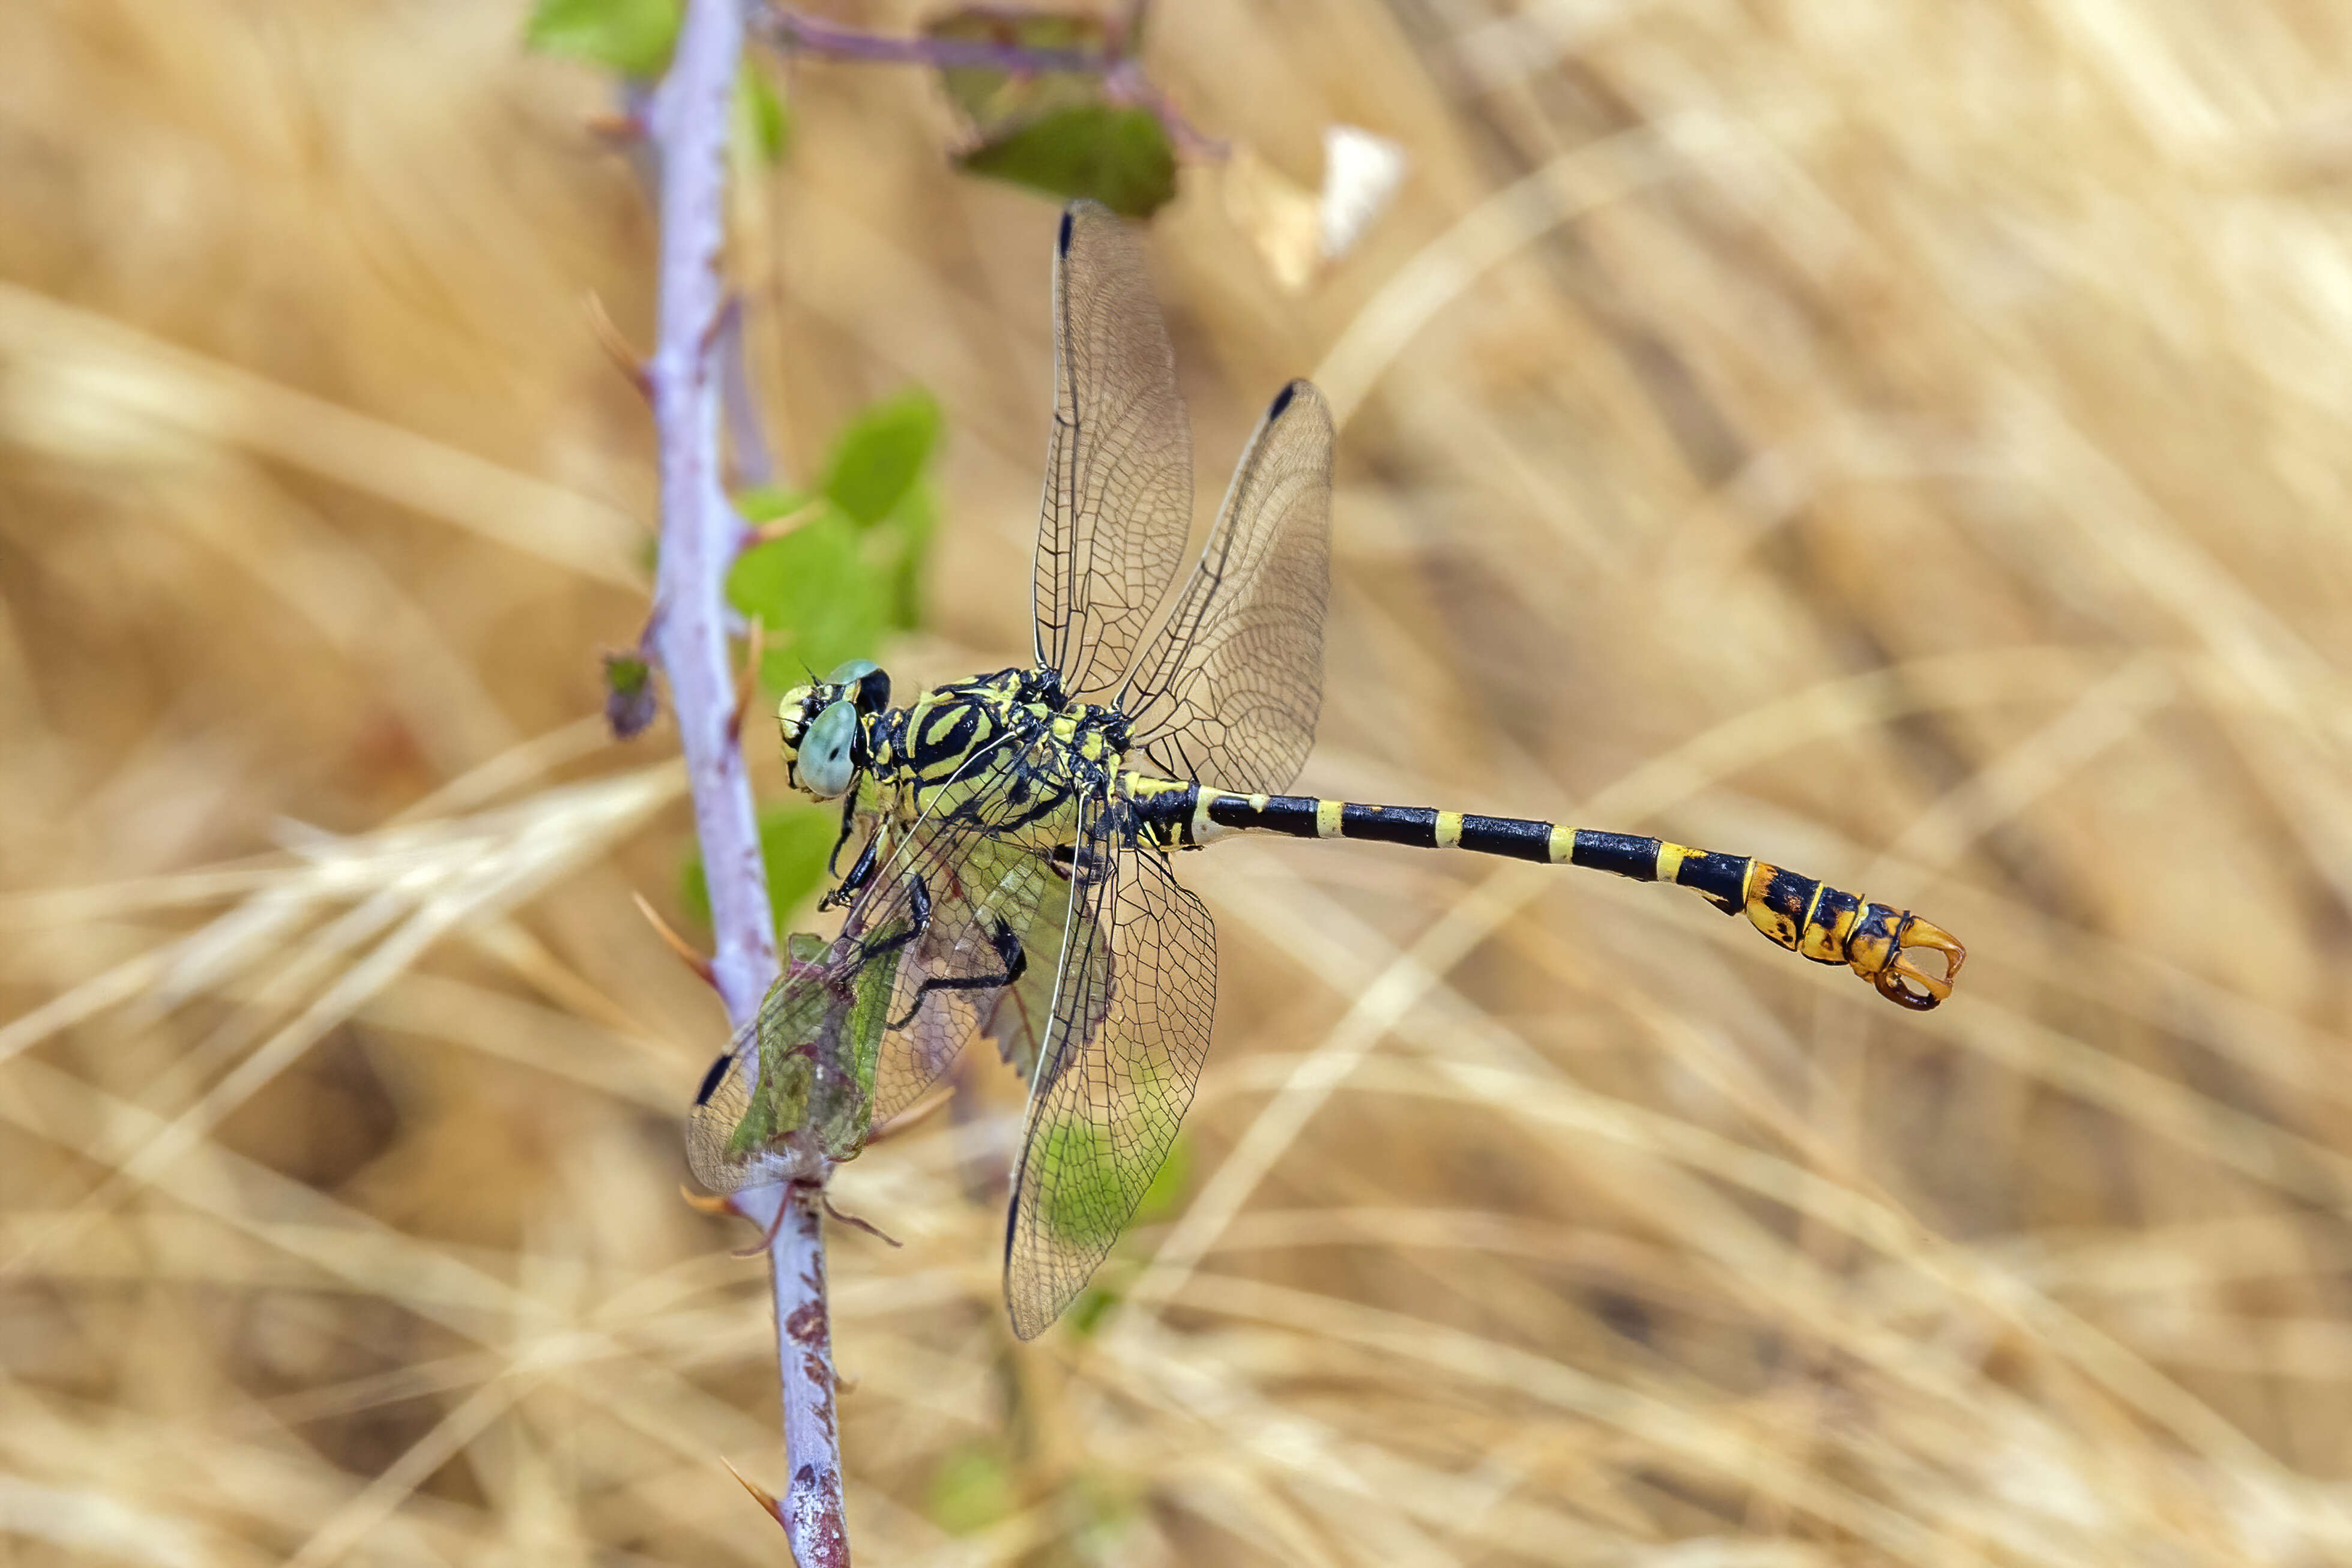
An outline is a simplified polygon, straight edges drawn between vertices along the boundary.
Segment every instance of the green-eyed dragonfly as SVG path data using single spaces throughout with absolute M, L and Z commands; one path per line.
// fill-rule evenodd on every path
M 1172 855 L 1240 832 L 1366 839 L 1587 867 L 1688 888 L 1807 959 L 1848 965 L 1894 1002 L 1923 1011 L 1948 997 L 1966 952 L 1934 923 L 1755 859 L 1525 819 L 1282 795 L 1309 752 L 1319 703 L 1334 426 L 1324 399 L 1304 380 L 1285 386 L 1258 422 L 1197 565 L 1170 599 L 1192 520 L 1192 443 L 1169 341 L 1135 237 L 1104 207 L 1079 202 L 1061 217 L 1054 283 L 1057 386 L 1033 584 L 1034 664 L 931 689 L 895 708 L 887 674 L 861 660 L 785 694 L 778 710 L 783 753 L 794 786 L 843 810 L 836 856 L 857 843 L 852 866 L 824 902 L 848 911 L 834 942 L 801 938 L 762 1014 L 711 1067 L 689 1124 L 696 1174 L 719 1191 L 782 1173 L 780 1139 L 807 1130 L 836 1159 L 925 1092 L 974 1034 L 989 1036 L 1031 1084 L 1025 1129 L 1013 1169 L 1003 1286 L 1014 1329 L 1024 1340 L 1048 1327 L 1083 1289 L 1163 1163 L 1192 1097 L 1209 1044 L 1217 956 L 1210 913 L 1172 875 Z

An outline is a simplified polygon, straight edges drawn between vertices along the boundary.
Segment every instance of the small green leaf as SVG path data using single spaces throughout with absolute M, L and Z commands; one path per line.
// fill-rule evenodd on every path
M 1094 1283 L 1085 1288 L 1067 1310 L 1062 1320 L 1067 1332 L 1080 1338 L 1089 1337 L 1096 1332 L 1123 1299 L 1122 1293 L 1101 1283 Z
M 942 419 L 936 399 L 918 386 L 879 400 L 853 417 L 835 437 L 821 489 L 814 493 L 780 485 L 751 486 L 732 497 L 737 511 L 749 524 L 782 524 L 784 534 L 745 552 L 730 576 L 729 595 L 739 609 L 760 619 L 772 636 L 762 668 L 762 681 L 773 690 L 798 685 L 809 670 L 828 670 L 845 658 L 874 657 L 883 634 L 920 624 L 922 574 L 936 521 L 936 500 L 924 475 L 940 438 Z
M 528 45 L 539 51 L 588 60 L 640 79 L 655 79 L 666 68 L 681 17 L 681 0 L 537 0 L 524 33 Z
M 768 76 L 754 64 L 752 57 L 746 55 L 741 62 L 730 112 L 730 134 L 740 161 L 756 165 L 773 165 L 781 160 L 789 137 L 789 119 L 785 106 Z
M 950 1533 L 961 1535 L 978 1531 L 1012 1515 L 1018 1502 L 1015 1477 L 993 1445 L 977 1440 L 949 1453 L 939 1464 L 926 1488 L 924 1511 L 932 1521 Z
M 1173 1215 L 1182 1205 L 1190 1182 L 1192 1160 L 1188 1142 L 1181 1134 L 1170 1148 L 1170 1152 L 1139 1201 L 1131 1225 L 1151 1224 Z
M 839 811 L 812 805 L 787 803 L 764 809 L 760 816 L 760 838 L 772 904 L 780 921 L 795 910 L 825 879 L 832 849 L 839 835 Z M 708 882 L 698 850 L 690 852 L 680 872 L 680 902 L 707 923 L 709 917 Z
M 824 960 L 836 945 L 798 932 L 785 939 L 787 963 L 761 1003 L 756 1026 L 756 1080 L 724 1148 L 728 1157 L 740 1161 L 832 1119 L 856 1123 L 856 1142 L 862 1144 L 864 1101 L 855 1090 L 844 1093 L 842 1074 L 832 1068 L 832 1053 L 844 1014 L 844 993 Z
M 635 737 L 651 723 L 657 706 L 648 662 L 640 654 L 633 653 L 608 653 L 604 656 L 604 674 L 606 694 L 604 708 L 607 721 L 615 738 L 625 741 Z
M 1101 70 L 1013 72 L 982 67 L 954 67 L 940 70 L 941 84 L 952 104 L 964 114 L 980 138 L 988 140 L 1057 109 L 1101 100 Z M 1013 13 L 992 5 L 956 12 L 927 23 L 923 30 L 930 37 L 1035 51 L 1067 50 L 1101 58 L 1108 45 L 1103 18 L 1084 14 Z
M 821 500 L 788 486 L 767 484 L 749 487 L 736 493 L 732 500 L 738 514 L 748 523 L 761 524 L 787 518 Z
M 1056 110 L 961 154 L 958 161 L 968 172 L 1034 188 L 1060 199 L 1092 197 L 1122 215 L 1145 218 L 1175 196 L 1175 163 L 1172 146 L 1160 121 L 1146 108 L 1090 104 Z
M 892 585 L 887 565 L 871 561 L 860 531 L 845 515 L 831 510 L 779 539 L 758 545 L 739 557 L 729 575 L 727 595 L 737 609 L 761 621 L 771 637 L 762 664 L 762 679 L 773 689 L 797 684 L 804 669 L 827 670 L 850 658 L 873 657 L 891 620 Z
M 828 861 L 840 833 L 840 812 L 815 805 L 788 804 L 763 809 L 760 818 L 760 835 L 772 902 L 780 916 L 793 910 L 817 889 L 827 875 Z
M 804 932 L 785 937 L 786 968 L 762 1004 L 759 1024 L 760 1063 L 758 1086 L 727 1147 L 738 1158 L 771 1145 L 783 1134 L 809 1134 L 827 1158 L 845 1162 L 859 1154 L 868 1135 L 872 1103 L 872 1063 L 881 1027 L 874 1023 L 870 1038 L 852 1033 L 863 1026 L 858 999 L 867 983 L 863 948 L 852 938 L 826 941 Z M 895 972 L 895 951 L 880 967 Z M 892 976 L 887 972 L 879 983 L 887 993 Z
M 922 625 L 922 581 L 936 522 L 936 500 L 928 483 L 919 482 L 912 486 L 884 522 L 895 531 L 902 543 L 890 586 L 890 614 L 893 626 L 909 631 Z
M 863 525 L 872 526 L 898 508 L 919 480 L 940 435 L 940 416 L 938 405 L 928 392 L 919 387 L 877 401 L 859 413 L 836 437 L 823 490 L 842 511 Z

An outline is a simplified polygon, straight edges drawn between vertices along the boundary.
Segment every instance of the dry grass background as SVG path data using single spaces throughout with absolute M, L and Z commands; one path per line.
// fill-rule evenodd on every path
M 1828 0 L 1193 0 L 1163 5 L 1150 67 L 1196 121 L 1309 182 L 1330 120 L 1398 138 L 1414 167 L 1363 248 L 1301 299 L 1279 294 L 1202 167 L 1152 236 L 1212 495 L 1266 393 L 1314 370 L 1344 413 L 1327 718 L 1305 784 L 1331 794 L 1526 812 L 1756 853 L 1931 912 L 1972 946 L 1959 999 L 1916 1019 L 1676 895 L 1597 878 L 1363 847 L 1245 843 L 1186 861 L 1223 936 L 1217 1051 L 1191 1122 L 1188 1206 L 1122 1248 L 1127 1304 L 1097 1335 L 1013 1345 L 994 1297 L 1007 1086 L 992 1062 L 967 1072 L 971 1107 L 844 1170 L 838 1197 L 907 1245 L 839 1234 L 834 1255 L 851 1521 L 866 1563 L 2310 1563 L 2352 1562 L 2352 1097 L 2345 973 L 2352 920 L 2352 12 L 2307 0 L 1834 4 Z M 590 72 L 520 55 L 518 5 L 31 0 L 0 23 L 0 1560 L 178 1564 L 772 1563 L 782 1543 L 718 1461 L 781 1488 L 766 1301 L 739 1234 L 681 1204 L 676 1116 L 723 1025 L 628 905 L 633 887 L 672 910 L 687 823 L 666 739 L 601 740 L 594 655 L 635 636 L 653 489 L 646 419 L 594 342 L 584 296 L 648 339 L 651 223 L 632 168 L 586 128 L 606 91 Z M 803 472 L 848 410 L 911 379 L 948 409 L 934 632 L 895 651 L 903 681 L 1016 658 L 1048 386 L 1047 203 L 943 171 L 944 110 L 911 72 L 805 64 L 791 73 L 796 145 L 738 212 L 758 368 L 779 447 Z M 1000 1476 L 1000 1518 L 945 1531 Z

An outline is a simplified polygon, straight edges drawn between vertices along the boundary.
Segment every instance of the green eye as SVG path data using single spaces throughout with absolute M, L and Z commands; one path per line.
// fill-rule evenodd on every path
M 877 713 L 887 705 L 891 684 L 888 677 L 871 660 L 859 659 L 845 662 L 837 668 L 828 679 L 828 683 L 836 687 L 844 699 L 853 701 L 861 713 Z
M 854 772 L 851 747 L 857 732 L 858 716 L 852 703 L 839 700 L 826 707 L 809 726 L 799 745 L 796 770 L 803 787 L 820 800 L 838 796 L 848 789 Z

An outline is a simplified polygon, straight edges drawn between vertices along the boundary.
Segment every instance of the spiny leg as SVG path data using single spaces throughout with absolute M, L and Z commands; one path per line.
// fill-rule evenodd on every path
M 989 920 L 991 944 L 1003 968 L 999 973 L 926 978 L 918 988 L 904 1016 L 889 1024 L 892 1028 L 904 1029 L 910 1026 L 929 995 L 935 992 L 964 990 L 988 991 L 1016 984 L 1027 972 L 1027 955 L 1018 934 L 992 917 Z
M 845 793 L 840 830 L 827 859 L 827 874 L 839 878 L 838 857 L 855 831 L 857 793 L 855 789 Z M 872 862 L 881 836 L 878 831 L 868 839 L 863 852 L 853 866 L 851 877 L 857 879 L 856 886 L 863 886 L 862 872 L 870 877 Z M 854 893 L 856 888 L 845 880 L 820 903 L 820 909 L 832 907 L 836 895 L 843 895 L 839 901 L 845 902 L 847 894 Z

